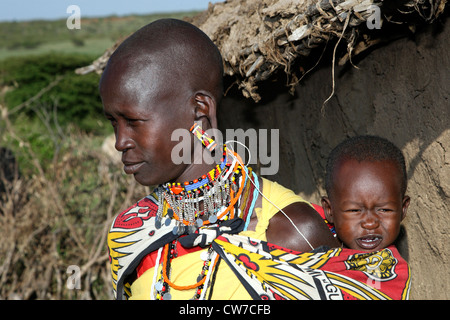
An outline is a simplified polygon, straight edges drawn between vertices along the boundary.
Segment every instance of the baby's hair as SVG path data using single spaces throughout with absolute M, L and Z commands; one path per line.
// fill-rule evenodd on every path
M 367 135 L 363 135 L 350 138 L 342 142 L 333 149 L 330 154 L 326 165 L 325 188 L 328 196 L 331 196 L 332 191 L 334 171 L 341 162 L 345 160 L 355 160 L 359 162 L 366 161 L 391 161 L 395 163 L 401 173 L 402 184 L 401 189 L 402 196 L 404 196 L 407 188 L 407 177 L 406 166 L 404 156 L 400 149 L 387 139 L 376 136 Z

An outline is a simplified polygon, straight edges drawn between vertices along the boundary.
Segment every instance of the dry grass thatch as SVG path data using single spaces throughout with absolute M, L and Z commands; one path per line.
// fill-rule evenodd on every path
M 385 21 L 400 23 L 407 23 L 410 15 L 416 15 L 420 20 L 431 22 L 444 11 L 447 0 L 415 0 L 403 1 L 353 0 L 342 1 L 332 0 L 230 0 L 222 3 L 210 4 L 208 10 L 193 18 L 191 22 L 199 27 L 216 43 L 223 55 L 225 74 L 235 78 L 244 96 L 259 102 L 260 97 L 257 92 L 258 82 L 266 80 L 277 71 L 283 70 L 289 77 L 288 85 L 292 87 L 298 83 L 302 75 L 308 72 L 301 67 L 293 71 L 294 62 L 308 57 L 313 49 L 322 45 L 333 39 L 339 42 L 343 40 L 347 43 L 348 53 L 340 59 L 340 63 L 344 63 L 350 59 L 352 55 L 360 53 L 378 41 L 364 35 L 372 27 L 380 26 Z M 109 57 L 120 42 L 89 66 L 76 70 L 81 74 L 94 71 L 101 73 Z

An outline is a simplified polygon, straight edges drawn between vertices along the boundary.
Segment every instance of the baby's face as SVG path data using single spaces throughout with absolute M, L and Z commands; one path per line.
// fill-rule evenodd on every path
M 347 160 L 340 163 L 334 175 L 333 191 L 329 199 L 324 198 L 322 202 L 328 220 L 335 225 L 337 235 L 347 248 L 369 252 L 377 251 L 391 245 L 396 239 L 399 233 L 401 220 L 405 217 L 410 198 L 401 195 L 401 175 L 397 166 L 392 161 L 377 161 L 373 162 L 367 161 L 359 162 L 355 160 Z

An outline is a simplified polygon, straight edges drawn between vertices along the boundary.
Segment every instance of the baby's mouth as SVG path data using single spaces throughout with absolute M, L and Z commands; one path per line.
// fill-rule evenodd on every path
M 367 235 L 354 240 L 357 242 L 358 246 L 365 250 L 372 250 L 378 247 L 382 241 L 384 239 L 379 235 Z

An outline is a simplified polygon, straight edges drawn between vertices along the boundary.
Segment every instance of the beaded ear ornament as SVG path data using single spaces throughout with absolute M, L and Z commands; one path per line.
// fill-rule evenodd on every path
M 206 132 L 202 130 L 202 128 L 199 123 L 194 123 L 190 130 L 205 147 L 211 152 L 214 150 L 217 145 L 217 144 Z

